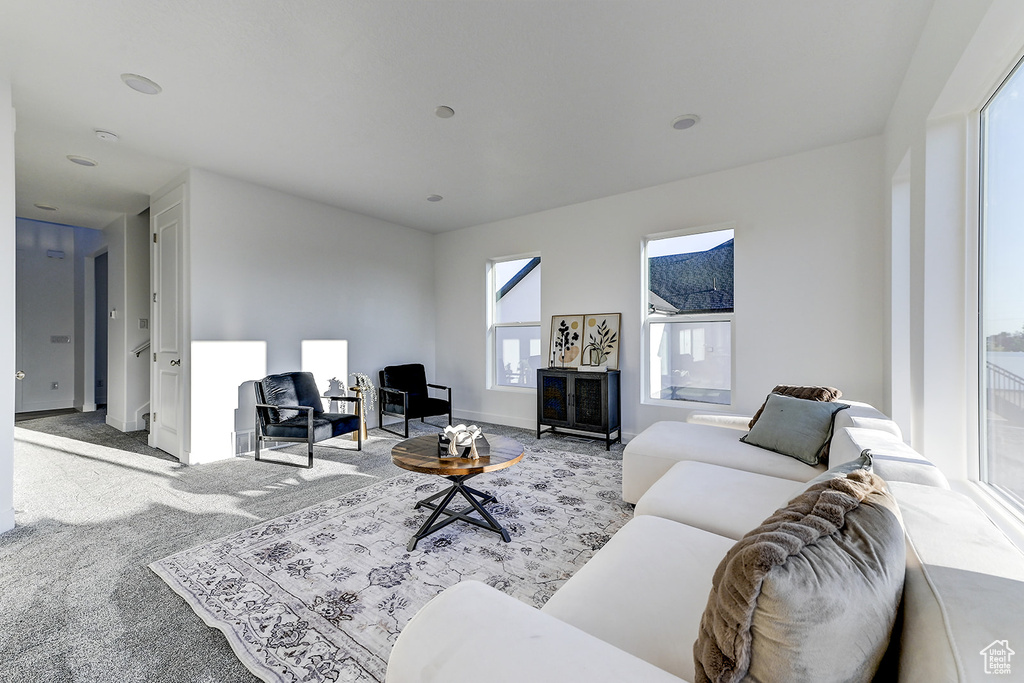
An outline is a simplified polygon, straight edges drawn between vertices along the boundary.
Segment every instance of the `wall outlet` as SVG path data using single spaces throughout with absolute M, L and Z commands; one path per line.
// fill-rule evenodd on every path
M 55 381 L 51 383 L 51 390 L 58 390 L 59 388 L 59 383 Z
M 104 387 L 104 380 L 100 379 L 96 381 L 96 385 L 99 389 L 100 388 Z
M 149 327 L 149 321 L 148 319 L 140 318 L 139 321 L 139 329 L 148 329 Z

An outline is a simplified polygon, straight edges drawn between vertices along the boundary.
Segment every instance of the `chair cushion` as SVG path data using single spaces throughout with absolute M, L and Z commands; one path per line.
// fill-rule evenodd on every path
M 388 387 L 416 394 L 427 395 L 427 384 L 424 366 L 420 364 L 403 364 L 405 365 L 387 366 L 381 371 L 380 381 L 382 387 Z
M 447 414 L 449 410 L 449 405 L 447 400 L 427 396 L 422 394 L 408 394 L 408 418 L 416 418 Z M 384 413 L 403 414 L 403 407 L 402 403 L 395 401 L 401 395 L 385 393 Z
M 871 682 L 888 647 L 903 590 L 907 548 L 899 508 L 882 478 L 861 469 L 842 478 L 834 478 L 811 487 L 730 548 L 714 574 L 713 585 L 694 648 L 696 683 L 750 681 Z
M 274 405 L 307 406 L 313 407 L 315 414 L 322 413 L 323 409 L 315 381 L 311 373 L 299 372 L 270 375 L 264 378 L 261 382 L 266 403 Z M 270 423 L 282 423 L 297 417 L 305 418 L 304 411 L 288 409 L 270 409 L 268 417 Z
M 314 418 L 314 442 L 318 442 L 326 439 L 356 431 L 359 426 L 359 421 L 356 415 L 329 413 L 322 413 Z M 289 419 L 279 423 L 268 424 L 264 434 L 271 439 L 275 437 L 288 438 L 306 439 L 308 435 L 308 424 L 306 416 L 302 416 Z

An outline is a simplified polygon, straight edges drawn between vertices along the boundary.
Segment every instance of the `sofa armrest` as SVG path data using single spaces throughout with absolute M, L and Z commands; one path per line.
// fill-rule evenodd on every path
M 752 416 L 721 413 L 692 413 L 685 418 L 687 423 L 708 425 L 728 428 L 743 431 L 748 431 L 748 425 Z
M 565 683 L 641 681 L 648 683 L 678 683 L 682 680 L 579 629 L 548 615 L 480 582 L 465 581 L 445 590 L 423 607 L 403 629 L 391 652 L 386 677 L 387 683 L 453 683 L 486 680 L 490 683 L 554 682 Z

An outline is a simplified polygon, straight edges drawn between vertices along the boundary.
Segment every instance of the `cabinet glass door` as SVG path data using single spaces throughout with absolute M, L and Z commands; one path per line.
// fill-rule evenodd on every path
M 606 401 L 602 390 L 604 386 L 603 377 L 587 377 L 582 374 L 575 375 L 574 381 L 573 424 L 582 427 L 588 427 L 600 430 L 604 430 L 604 417 L 603 412 Z
M 569 410 L 568 406 L 569 394 L 569 380 L 567 376 L 562 374 L 555 374 L 541 373 L 541 415 L 544 423 L 554 425 L 569 426 Z

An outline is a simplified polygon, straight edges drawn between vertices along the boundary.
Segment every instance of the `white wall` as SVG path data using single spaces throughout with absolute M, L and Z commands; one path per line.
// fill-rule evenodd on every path
M 104 228 L 108 243 L 109 266 L 108 343 L 108 389 L 106 423 L 122 431 L 132 431 L 145 428 L 141 418 L 149 403 L 149 377 L 151 353 L 148 349 L 139 356 L 130 352 L 150 337 L 149 330 L 140 328 L 139 319 L 150 319 L 149 246 L 148 213 L 141 216 L 122 216 Z M 115 317 L 111 318 L 109 312 L 114 312 Z
M 12 105 L 10 83 L 0 79 L 0 376 L 8 378 L 5 382 L 0 382 L 0 533 L 14 528 L 13 485 L 13 474 L 14 372 L 15 288 L 15 169 L 14 137 L 15 115 Z
M 1024 50 L 1024 4 L 1016 0 L 978 0 L 974 2 L 936 1 L 888 121 L 884 137 L 886 177 L 894 177 L 909 152 L 909 208 L 901 209 L 904 189 L 895 198 L 898 210 L 909 211 L 909 254 L 893 254 L 893 268 L 909 271 L 909 321 L 893 321 L 892 329 L 909 328 L 911 361 L 907 393 L 912 399 L 913 445 L 940 466 L 950 478 L 974 478 L 978 473 L 977 326 L 977 111 Z M 895 247 L 902 240 L 897 232 L 890 240 Z
M 16 387 L 20 394 L 16 409 L 23 412 L 68 408 L 74 406 L 75 390 L 75 346 L 77 342 L 75 311 L 75 227 L 18 218 L 16 222 L 17 263 L 16 328 L 18 369 L 27 374 Z M 53 336 L 70 338 L 68 343 L 52 343 Z M 62 257 L 48 256 L 48 252 L 60 253 Z M 58 389 L 51 389 L 55 381 Z
M 522 217 L 437 236 L 438 380 L 452 385 L 457 414 L 464 417 L 534 428 L 536 399 L 534 391 L 486 390 L 486 305 L 485 268 L 487 259 L 518 253 L 540 252 L 543 266 L 542 341 L 546 358 L 551 314 L 622 311 L 621 364 L 623 387 L 623 429 L 627 438 L 660 419 L 683 419 L 685 408 L 640 405 L 641 283 L 640 239 L 647 234 L 731 222 L 736 230 L 735 392 L 733 410 L 753 411 L 775 384 L 825 384 L 839 387 L 849 397 L 883 405 L 885 279 L 882 151 L 881 138 L 872 138 Z M 452 269 L 447 255 L 457 250 L 461 267 Z
M 383 365 L 405 362 L 422 362 L 432 377 L 434 366 L 434 245 L 432 235 L 204 171 L 189 172 L 190 204 L 190 289 L 192 353 L 207 359 L 222 354 L 223 345 L 210 346 L 207 342 L 258 342 L 265 345 L 265 361 L 258 363 L 251 343 L 239 344 L 241 363 L 227 374 L 203 372 L 191 367 L 192 432 L 186 445 L 189 463 L 233 455 L 235 422 L 222 418 L 204 421 L 196 406 L 199 395 L 235 396 L 236 422 L 252 427 L 252 387 L 242 381 L 260 379 L 264 374 L 301 369 L 303 340 L 348 340 L 347 371 L 367 373 L 373 378 Z

